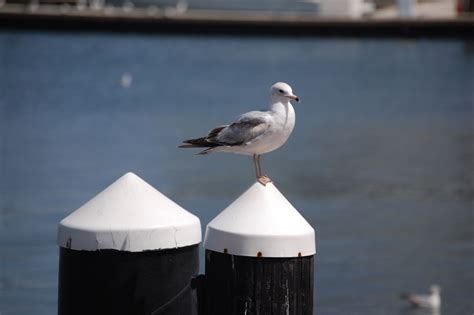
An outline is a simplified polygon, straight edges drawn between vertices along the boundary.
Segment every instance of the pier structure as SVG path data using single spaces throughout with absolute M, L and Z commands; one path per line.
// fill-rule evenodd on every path
M 161 8 L 154 5 L 146 7 L 132 6 L 130 1 L 126 1 L 123 7 L 106 6 L 98 8 L 92 7 L 74 6 L 67 4 L 39 4 L 33 0 L 32 4 L 10 3 L 0 5 L 0 29 L 12 30 L 93 31 L 176 34 L 262 36 L 328 36 L 403 37 L 471 37 L 474 32 L 474 13 L 470 12 L 455 13 L 454 5 L 446 14 L 440 12 L 451 6 L 445 5 L 446 1 L 429 3 L 424 2 L 411 7 L 412 0 L 399 0 L 401 8 L 391 7 L 376 10 L 370 15 L 357 18 L 329 13 L 320 15 L 313 11 L 297 11 L 222 10 L 209 8 L 196 9 L 177 4 L 174 8 Z M 333 0 L 325 0 L 325 3 L 333 3 Z
M 60 222 L 58 232 L 58 244 L 60 248 L 58 315 L 95 314 L 179 315 L 264 314 L 289 314 L 312 315 L 314 311 L 313 293 L 314 287 L 314 257 L 316 250 L 314 230 L 300 214 L 271 182 L 266 185 L 256 182 L 207 225 L 205 243 L 205 275 L 199 275 L 199 244 L 201 240 L 201 227 L 199 219 L 166 197 L 133 173 L 127 173 Z

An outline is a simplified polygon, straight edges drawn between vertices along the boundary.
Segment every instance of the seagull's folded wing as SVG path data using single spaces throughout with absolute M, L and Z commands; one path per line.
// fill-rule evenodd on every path
M 412 303 L 419 306 L 431 306 L 432 302 L 431 301 L 431 297 L 428 295 L 411 294 L 410 296 L 409 294 L 408 300 Z
M 234 122 L 219 132 L 216 138 L 220 143 L 231 145 L 243 145 L 250 142 L 263 135 L 268 130 L 270 123 L 270 116 L 265 112 L 253 111 L 242 115 Z

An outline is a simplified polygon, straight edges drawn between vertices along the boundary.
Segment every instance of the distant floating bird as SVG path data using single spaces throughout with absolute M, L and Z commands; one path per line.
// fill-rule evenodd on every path
M 441 294 L 441 289 L 439 285 L 432 285 L 429 289 L 429 294 L 424 294 L 402 293 L 401 298 L 406 300 L 411 303 L 412 306 L 416 307 L 431 308 L 435 309 L 441 307 L 441 299 L 440 292 Z
M 129 88 L 131 85 L 133 80 L 133 76 L 129 73 L 127 72 L 122 74 L 120 81 L 121 86 L 125 88 Z
M 240 116 L 233 122 L 227 125 L 222 125 L 211 130 L 207 136 L 183 141 L 184 145 L 178 146 L 182 148 L 207 148 L 197 154 L 205 155 L 214 152 L 223 152 L 234 153 L 253 156 L 253 161 L 257 179 L 263 186 L 272 181 L 269 177 L 262 174 L 260 163 L 260 155 L 266 153 L 273 151 L 283 145 L 287 140 L 292 132 L 295 125 L 295 111 L 289 100 L 294 100 L 299 102 L 299 98 L 293 94 L 292 88 L 288 84 L 281 82 L 276 82 L 270 89 L 270 104 L 268 110 L 264 111 L 254 111 L 248 112 Z

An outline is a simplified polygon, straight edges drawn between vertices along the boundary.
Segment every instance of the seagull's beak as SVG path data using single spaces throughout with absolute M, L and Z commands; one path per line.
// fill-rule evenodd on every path
M 299 102 L 299 97 L 295 95 L 288 95 L 287 97 L 291 99 L 297 101 L 295 102 Z

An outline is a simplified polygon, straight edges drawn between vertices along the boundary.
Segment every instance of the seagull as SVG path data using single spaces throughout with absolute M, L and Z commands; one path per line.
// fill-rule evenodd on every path
M 436 309 L 440 307 L 441 303 L 441 297 L 440 295 L 441 289 L 439 285 L 431 285 L 429 289 L 429 294 L 418 294 L 408 293 L 410 294 L 405 293 L 401 295 L 401 298 L 406 300 L 412 304 L 412 306 L 417 307 L 429 308 Z
M 293 100 L 299 103 L 299 98 L 293 94 L 292 88 L 286 83 L 278 82 L 270 87 L 270 103 L 268 109 L 263 111 L 252 111 L 242 114 L 233 122 L 227 125 L 221 125 L 211 130 L 206 136 L 198 138 L 186 140 L 178 147 L 183 148 L 207 148 L 196 154 L 205 155 L 214 152 L 223 152 L 240 154 L 252 156 L 257 180 L 264 186 L 272 180 L 266 175 L 262 175 L 260 163 L 260 155 L 270 152 L 280 147 L 286 142 L 293 130 L 295 125 L 295 111 L 290 101 Z

